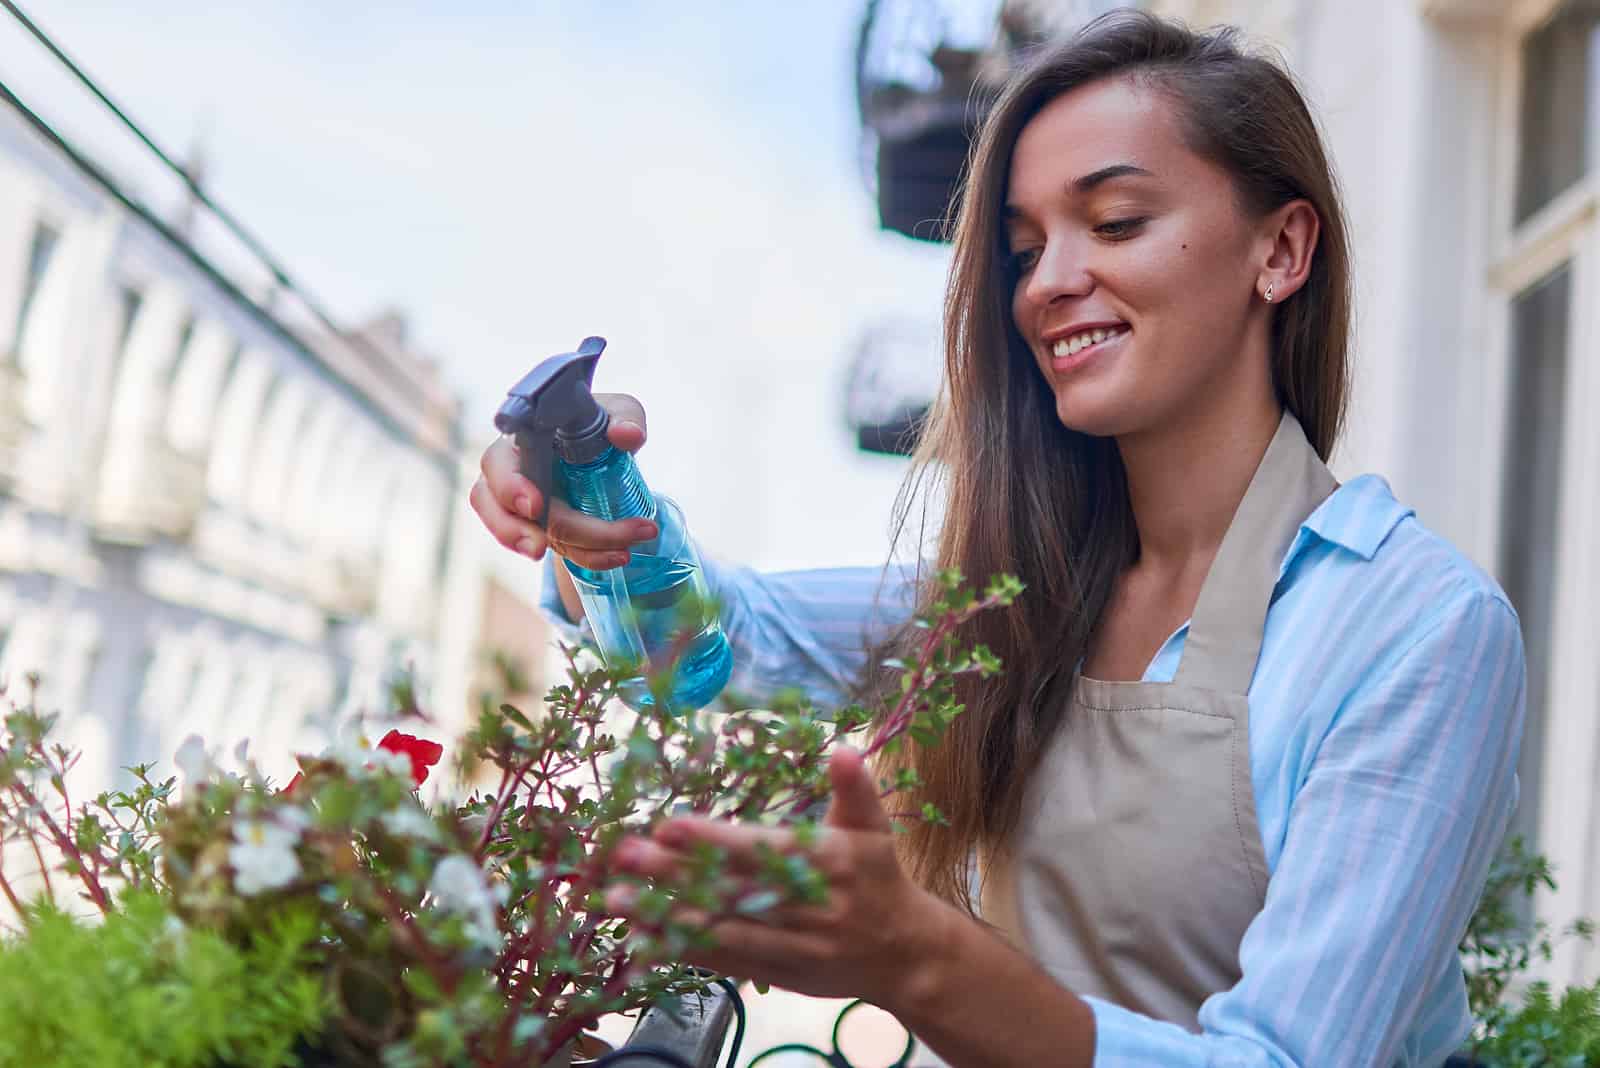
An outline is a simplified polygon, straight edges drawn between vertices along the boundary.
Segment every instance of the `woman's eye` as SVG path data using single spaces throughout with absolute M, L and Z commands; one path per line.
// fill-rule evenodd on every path
M 1009 265 L 1013 272 L 1021 275 L 1031 269 L 1038 261 L 1040 250 L 1036 248 L 1030 248 L 1012 252 L 1009 257 Z
M 1095 232 L 1102 237 L 1114 240 L 1131 237 L 1149 220 L 1145 217 L 1130 217 L 1126 218 L 1109 220 L 1095 227 Z

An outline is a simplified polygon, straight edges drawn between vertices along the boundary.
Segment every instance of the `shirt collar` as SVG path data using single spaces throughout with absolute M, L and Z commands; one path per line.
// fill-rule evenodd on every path
M 1396 526 L 1415 512 L 1396 500 L 1388 483 L 1380 476 L 1368 473 L 1343 484 L 1320 505 L 1304 522 L 1284 562 L 1285 569 L 1313 537 L 1339 546 L 1370 561 Z

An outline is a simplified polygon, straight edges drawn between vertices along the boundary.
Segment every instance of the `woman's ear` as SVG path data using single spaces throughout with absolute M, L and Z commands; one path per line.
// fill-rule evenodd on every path
M 1301 289 L 1309 275 L 1320 231 L 1320 218 L 1309 201 L 1298 199 L 1284 205 L 1268 215 L 1264 221 L 1265 255 L 1257 281 L 1258 293 L 1265 294 L 1271 286 L 1271 302 L 1282 301 Z

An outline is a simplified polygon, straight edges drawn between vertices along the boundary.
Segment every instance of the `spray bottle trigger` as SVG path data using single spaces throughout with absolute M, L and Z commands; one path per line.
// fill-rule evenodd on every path
M 521 473 L 531 481 L 539 491 L 542 503 L 539 514 L 533 518 L 536 523 L 548 530 L 548 519 L 552 501 L 556 490 L 556 453 L 553 440 L 549 434 L 525 430 L 516 433 L 515 439 L 521 458 Z

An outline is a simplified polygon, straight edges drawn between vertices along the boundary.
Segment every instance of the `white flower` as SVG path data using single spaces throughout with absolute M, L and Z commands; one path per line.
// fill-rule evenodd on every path
M 412 777 L 412 764 L 410 756 L 405 752 L 379 748 L 370 751 L 368 759 L 373 770 L 386 772 L 390 774 L 410 781 Z
M 218 770 L 200 735 L 191 734 L 180 746 L 174 755 L 174 762 L 184 777 L 187 785 L 199 784 L 212 779 Z
M 460 854 L 451 854 L 438 863 L 427 890 L 438 906 L 448 911 L 466 912 L 478 907 L 481 903 L 492 904 L 486 880 L 480 868 L 469 858 Z
M 287 819 L 237 820 L 234 827 L 234 843 L 229 850 L 229 861 L 235 872 L 234 886 L 241 895 L 248 896 L 287 885 L 301 872 L 294 850 L 304 826 L 305 814 L 297 809 L 289 809 L 284 811 Z
M 380 822 L 389 833 L 401 838 L 409 838 L 425 841 L 433 841 L 436 837 L 436 827 L 426 812 L 415 804 L 402 804 L 380 816 Z
M 373 754 L 373 744 L 365 733 L 359 720 L 350 720 L 341 726 L 337 737 L 329 751 L 330 755 L 354 775 L 361 775 L 371 762 Z
M 454 854 L 438 863 L 427 890 L 435 906 L 445 911 L 455 913 L 463 918 L 469 938 L 488 949 L 499 946 L 500 934 L 495 923 L 496 901 L 480 868 L 466 856 Z
M 344 723 L 328 753 L 339 762 L 352 777 L 361 778 L 382 772 L 408 779 L 412 778 L 412 762 L 406 753 L 377 747 L 365 732 L 361 720 L 351 720 Z

